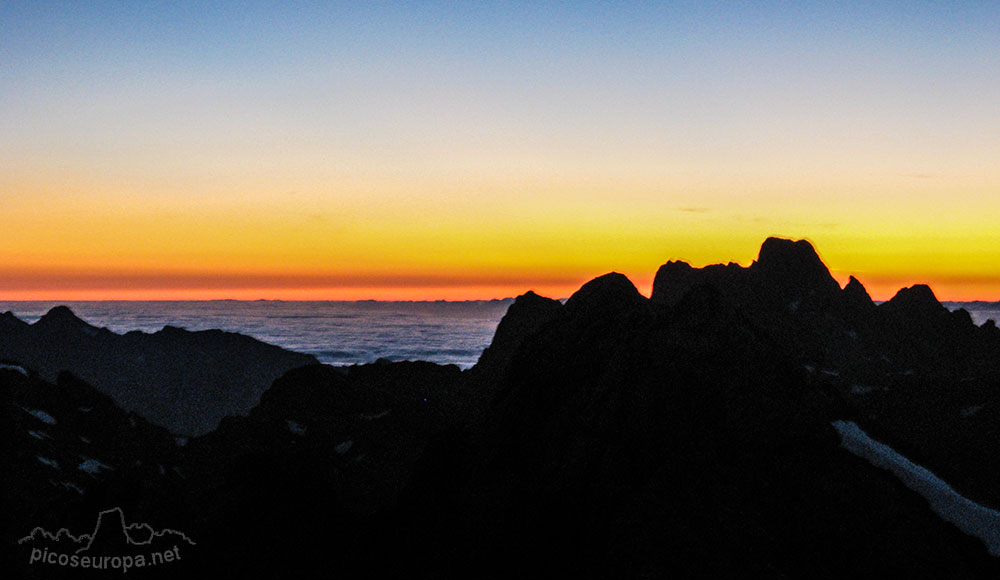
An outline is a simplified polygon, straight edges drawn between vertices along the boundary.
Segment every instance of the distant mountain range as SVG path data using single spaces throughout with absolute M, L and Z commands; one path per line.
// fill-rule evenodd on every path
M 283 372 L 244 416 L 231 416 L 201 436 L 183 440 L 119 408 L 111 398 L 65 372 L 52 381 L 36 361 L 79 359 L 73 352 L 101 334 L 56 311 L 51 340 L 26 349 L 14 337 L 5 342 L 37 356 L 32 362 L 8 354 L 0 372 L 5 437 L 16 451 L 4 464 L 4 513 L 9 514 L 3 565 L 25 570 L 15 542 L 36 527 L 79 529 L 112 504 L 153 527 L 182 530 L 199 541 L 169 574 L 272 577 L 312 574 L 318 565 L 336 577 L 821 578 L 895 577 L 996 578 L 1000 565 L 971 526 L 957 527 L 933 509 L 921 487 L 942 480 L 954 489 L 951 498 L 990 515 L 1000 506 L 1000 329 L 943 307 L 925 285 L 902 289 L 892 300 L 876 305 L 856 278 L 841 289 L 808 242 L 771 238 L 748 268 L 733 264 L 694 268 L 680 261 L 661 266 L 648 300 L 621 274 L 611 273 L 587 283 L 564 303 L 528 293 L 515 299 L 478 364 L 468 371 L 427 363 L 382 363 L 340 368 L 309 364 Z M 232 350 L 233 389 L 245 376 L 239 368 L 261 344 L 241 341 Z M 916 463 L 940 477 L 906 480 L 900 467 Z M 115 383 L 119 367 L 106 364 L 100 382 Z M 4 335 L 28 332 L 6 317 Z
M 178 433 L 192 435 L 208 432 L 226 415 L 245 415 L 257 402 L 261 393 L 277 378 L 290 369 L 317 362 L 314 357 L 282 349 L 239 334 L 217 331 L 190 332 L 170 325 L 155 333 L 130 332 L 123 335 L 89 325 L 65 307 L 55 307 L 33 324 L 24 323 L 9 312 L 0 314 L 0 359 L 15 360 L 34 369 L 51 382 L 62 371 L 69 371 L 112 397 L 118 404 Z

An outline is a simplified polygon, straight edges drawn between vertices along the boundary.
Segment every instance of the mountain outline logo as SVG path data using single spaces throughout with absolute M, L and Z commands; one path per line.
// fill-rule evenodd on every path
M 30 534 L 19 539 L 17 543 L 21 546 L 30 546 L 29 564 L 47 564 L 73 568 L 116 569 L 126 571 L 130 568 L 174 562 L 182 559 L 181 547 L 195 547 L 197 543 L 181 531 L 169 528 L 158 530 L 143 522 L 126 523 L 124 512 L 119 506 L 99 512 L 92 532 L 76 535 L 64 527 L 53 533 L 40 526 L 34 528 Z

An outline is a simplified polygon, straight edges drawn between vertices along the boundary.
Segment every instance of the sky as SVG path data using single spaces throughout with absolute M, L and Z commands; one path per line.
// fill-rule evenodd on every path
M 841 284 L 855 274 L 876 299 L 889 299 L 899 287 L 928 282 L 942 300 L 1000 300 L 1000 8 L 995 2 L 550 2 L 446 3 L 320 2 L 0 2 L 0 297 L 7 299 L 472 299 L 514 296 L 529 290 L 565 298 L 587 280 L 610 271 L 624 272 L 647 296 L 656 268 L 666 261 L 750 264 L 767 236 L 810 239 Z

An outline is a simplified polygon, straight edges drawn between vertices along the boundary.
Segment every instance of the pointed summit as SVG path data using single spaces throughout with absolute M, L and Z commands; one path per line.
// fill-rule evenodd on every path
M 849 279 L 849 281 L 842 291 L 842 296 L 844 303 L 851 307 L 858 307 L 867 308 L 873 306 L 873 302 L 868 292 L 859 280 L 852 275 Z
M 61 330 L 70 329 L 89 329 L 96 330 L 96 328 L 90 325 L 78 317 L 66 306 L 60 305 L 52 308 L 33 325 L 40 328 L 49 328 Z
M 65 319 L 80 320 L 72 311 L 70 308 L 64 305 L 59 305 L 51 308 L 41 319 L 54 319 L 58 320 Z
M 852 275 L 850 275 L 848 284 L 847 284 L 844 289 L 845 292 L 851 294 L 859 294 L 859 296 L 862 292 L 864 296 L 869 296 L 868 292 L 860 281 Z

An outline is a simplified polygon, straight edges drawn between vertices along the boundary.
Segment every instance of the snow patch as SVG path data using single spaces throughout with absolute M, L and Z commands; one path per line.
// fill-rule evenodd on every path
M 84 413 L 88 413 L 92 411 L 93 408 L 91 407 L 79 407 L 78 410 Z
M 182 447 L 188 444 L 188 438 L 186 437 L 175 437 L 175 441 L 176 445 Z
M 51 439 L 51 438 L 47 433 L 43 431 L 39 431 L 29 430 L 28 434 L 33 437 L 40 440 Z
M 20 373 L 26 377 L 29 375 L 26 369 L 22 367 L 17 365 L 5 364 L 0 364 L 0 370 L 8 370 Z
M 36 456 L 39 462 L 58 470 L 59 466 L 56 461 L 45 457 L 40 456 Z
M 307 427 L 300 424 L 292 420 L 286 420 L 287 427 L 290 432 L 296 435 L 303 436 L 305 435 Z
M 872 392 L 874 388 L 865 386 L 858 384 L 853 384 L 850 389 L 851 394 L 860 395 L 864 395 Z
M 88 458 L 84 457 L 84 461 L 78 466 L 78 469 L 92 475 L 96 475 L 106 469 L 112 470 L 112 468 L 95 459 Z
M 892 472 L 902 483 L 928 500 L 931 509 L 943 519 L 954 524 L 962 531 L 983 541 L 993 556 L 1000 556 L 1000 512 L 982 506 L 961 495 L 928 469 L 914 463 L 888 446 L 871 438 L 855 422 L 839 420 L 831 423 L 841 436 L 841 446 L 875 466 Z
M 348 440 L 335 446 L 334 450 L 338 454 L 342 454 L 346 453 L 350 450 L 353 445 L 353 440 Z
M 75 491 L 79 494 L 83 495 L 84 490 L 74 483 L 66 481 L 55 482 L 51 480 L 49 482 L 56 486 L 61 486 L 67 489 Z
M 86 444 L 90 444 L 91 442 L 92 441 L 88 438 L 83 436 L 79 436 L 80 441 L 81 441 Z
M 43 422 L 50 425 L 54 425 L 57 423 L 56 419 L 44 411 L 40 410 L 29 409 L 22 407 L 23 410 Z

